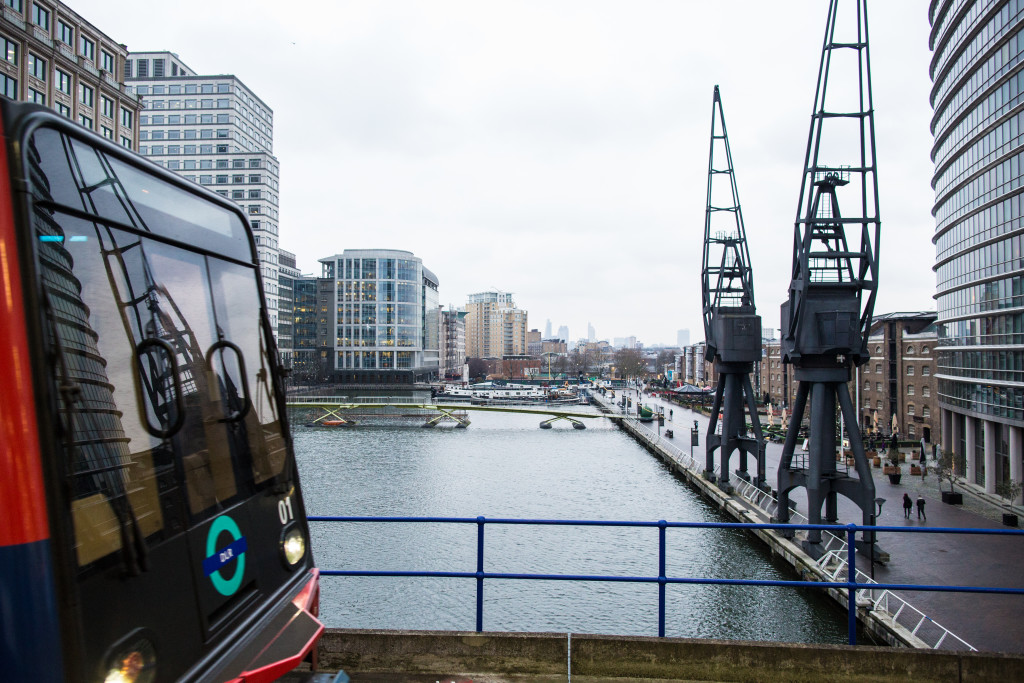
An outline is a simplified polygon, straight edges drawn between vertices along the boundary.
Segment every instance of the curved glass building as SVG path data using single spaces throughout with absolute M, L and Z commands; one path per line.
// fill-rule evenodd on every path
M 937 378 L 944 452 L 954 454 L 957 474 L 990 492 L 1011 478 L 1021 482 L 1024 415 L 1024 183 L 1024 0 L 933 0 L 929 6 L 933 119 L 934 203 L 939 352 Z

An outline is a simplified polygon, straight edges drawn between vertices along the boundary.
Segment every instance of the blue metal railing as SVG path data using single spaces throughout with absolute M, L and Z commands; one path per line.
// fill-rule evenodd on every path
M 469 517 L 378 517 L 356 516 L 308 516 L 309 522 L 369 523 L 441 523 L 477 525 L 477 564 L 475 572 L 347 570 L 320 569 L 321 576 L 471 578 L 476 580 L 476 632 L 483 632 L 483 588 L 485 579 L 658 583 L 658 637 L 665 637 L 665 589 L 668 584 L 759 586 L 830 589 L 845 589 L 848 593 L 848 640 L 850 645 L 856 645 L 857 590 L 867 589 L 1024 595 L 1024 588 L 917 584 L 866 583 L 857 581 L 855 536 L 858 532 L 935 533 L 1024 537 L 1024 530 L 902 527 L 846 525 L 768 524 L 705 522 L 566 520 Z M 666 530 L 671 527 L 693 529 L 785 530 L 789 531 L 818 529 L 835 533 L 845 531 L 847 538 L 847 579 L 831 581 L 725 579 L 666 576 Z M 487 524 L 510 525 L 628 527 L 657 527 L 659 531 L 659 576 L 641 576 L 501 573 L 484 571 L 485 529 Z

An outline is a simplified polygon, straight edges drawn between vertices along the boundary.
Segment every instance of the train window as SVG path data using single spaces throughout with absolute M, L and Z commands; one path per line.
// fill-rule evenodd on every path
M 61 401 L 61 432 L 71 493 L 69 505 L 79 565 L 84 569 L 115 555 L 131 562 L 144 555 L 147 540 L 167 534 L 167 520 L 188 517 L 193 524 L 220 512 L 286 469 L 287 455 L 270 376 L 269 345 L 263 331 L 255 267 L 221 260 L 214 253 L 252 262 L 251 247 L 238 215 L 54 130 L 41 127 L 28 143 L 33 211 L 47 336 L 57 352 L 52 377 Z M 203 254 L 185 247 L 206 249 L 218 245 L 231 247 Z M 168 236 L 172 243 L 149 236 Z

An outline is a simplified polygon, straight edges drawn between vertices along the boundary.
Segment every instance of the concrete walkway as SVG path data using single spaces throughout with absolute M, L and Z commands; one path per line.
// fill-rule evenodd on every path
M 875 565 L 875 580 L 881 583 L 909 583 L 951 586 L 1024 587 L 1024 532 L 1018 536 L 989 536 L 957 534 L 879 532 L 879 547 L 890 554 L 890 562 L 886 566 Z M 911 604 L 979 650 L 997 652 L 1024 653 L 1024 596 L 945 593 L 927 591 L 900 591 L 901 595 Z M 879 468 L 872 468 L 877 497 L 887 499 L 877 520 L 877 525 L 904 528 L 977 528 L 1008 529 L 1001 524 L 1001 509 L 968 487 L 956 487 L 965 494 L 963 507 L 941 503 L 938 478 L 934 473 L 913 477 L 909 475 L 909 463 L 904 463 L 901 483 L 893 486 Z M 641 400 L 644 405 L 661 408 L 667 417 L 664 429 L 674 430 L 676 445 L 689 453 L 689 435 L 695 418 L 699 424 L 701 445 L 694 448 L 694 456 L 702 462 L 708 418 L 672 403 L 645 395 Z M 766 449 L 767 481 L 774 489 L 783 445 L 769 442 Z M 909 520 L 904 518 L 902 499 L 904 492 L 915 500 L 919 492 L 924 497 L 927 520 L 917 520 L 916 507 Z M 861 511 L 849 499 L 839 496 L 839 521 L 844 524 L 861 522 Z M 807 506 L 804 488 L 791 492 L 799 511 L 806 514 Z M 867 572 L 867 557 L 858 554 L 858 566 Z M 731 463 L 733 471 L 738 468 L 738 458 L 734 453 Z M 628 393 L 634 400 L 634 415 L 637 392 Z M 754 462 L 748 464 L 753 475 Z

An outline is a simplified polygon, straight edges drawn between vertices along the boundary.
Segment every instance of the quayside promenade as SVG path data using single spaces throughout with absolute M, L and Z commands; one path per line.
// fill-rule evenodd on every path
M 890 555 L 887 564 L 874 566 L 874 579 L 880 583 L 1024 588 L 1024 535 L 996 536 L 926 533 L 878 533 L 879 548 Z M 899 591 L 895 595 L 908 603 L 902 610 L 894 603 L 878 606 L 900 614 L 896 620 L 904 630 L 923 637 L 918 647 L 936 646 L 937 624 L 977 650 L 1023 654 L 1024 650 L 1024 597 L 1015 595 L 979 594 L 918 591 Z M 999 508 L 969 492 L 964 497 L 966 505 L 951 505 L 941 502 L 937 475 L 908 476 L 906 465 L 900 484 L 891 484 L 879 469 L 872 468 L 877 497 L 886 499 L 877 518 L 877 526 L 900 527 L 980 529 L 1009 529 L 1000 523 Z M 626 427 L 661 457 L 689 455 L 690 428 L 697 419 L 701 445 L 692 448 L 697 463 L 703 466 L 707 417 L 645 394 L 643 403 L 673 416 L 662 429 L 630 419 Z M 693 483 L 720 502 L 723 508 L 745 521 L 768 522 L 770 507 L 752 505 L 740 486 L 735 495 L 726 495 L 713 485 L 701 481 L 698 474 Z M 927 520 L 918 520 L 916 510 L 906 520 L 900 503 L 904 493 L 924 496 Z M 774 487 L 783 445 L 769 442 L 766 455 L 768 484 Z M 860 523 L 860 509 L 842 496 L 839 497 L 839 523 Z M 807 512 L 803 489 L 793 491 L 798 512 Z M 867 570 L 867 557 L 858 554 L 858 566 Z M 673 440 L 664 436 L 665 428 L 676 431 Z M 950 647 L 949 636 L 939 647 Z M 732 484 L 741 484 L 733 473 Z M 738 467 L 735 455 L 731 465 Z

